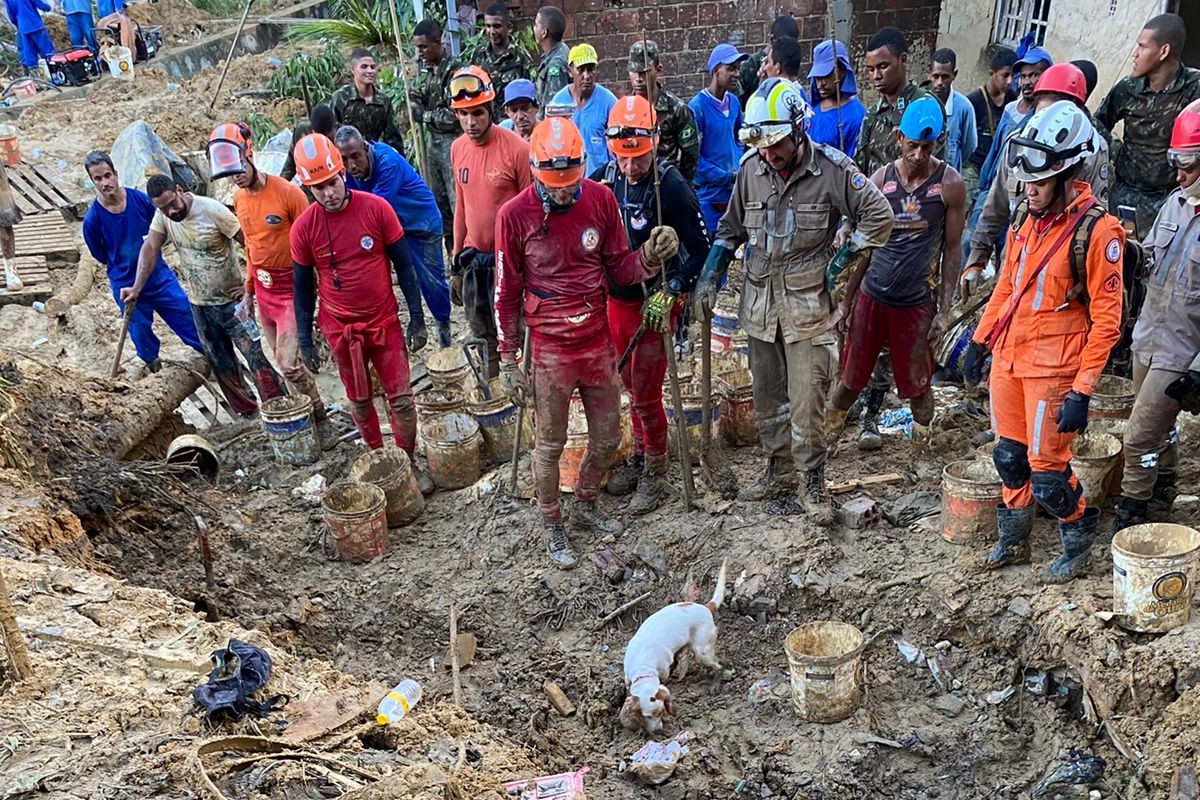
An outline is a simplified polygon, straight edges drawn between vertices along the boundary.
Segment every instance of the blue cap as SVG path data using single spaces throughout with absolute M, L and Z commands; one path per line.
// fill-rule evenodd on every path
M 814 79 L 826 77 L 834 72 L 836 65 L 840 64 L 845 69 L 845 75 L 839 90 L 842 95 L 852 95 L 857 94 L 857 88 L 855 76 L 844 44 L 837 40 L 833 46 L 826 40 L 818 44 L 813 51 L 813 65 L 808 74 L 810 85 L 811 95 L 814 99 L 814 103 L 819 102 L 819 96 Z
M 938 100 L 930 96 L 924 96 L 910 103 L 904 111 L 898 128 L 903 136 L 914 141 L 936 141 L 943 131 L 945 122 L 943 108 Z
M 1019 72 L 1021 66 L 1026 65 L 1035 65 L 1042 62 L 1053 65 L 1053 60 L 1047 51 L 1038 47 L 1031 47 L 1025 54 L 1025 55 L 1016 61 L 1013 66 L 1014 72 Z
M 740 53 L 733 45 L 727 43 L 717 44 L 712 51 L 707 62 L 706 70 L 710 73 L 718 66 L 724 64 L 733 64 L 741 62 L 749 57 L 747 54 Z
M 507 85 L 504 92 L 503 107 L 517 100 L 527 100 L 537 105 L 536 87 L 532 81 L 525 79 L 517 79 Z

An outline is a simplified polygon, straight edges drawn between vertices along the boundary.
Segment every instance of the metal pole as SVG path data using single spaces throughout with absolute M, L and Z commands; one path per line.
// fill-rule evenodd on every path
M 518 416 L 512 456 L 510 479 L 510 493 L 516 496 L 518 473 L 518 465 L 523 428 L 523 424 L 526 408 L 518 405 Z M 522 369 L 528 387 L 531 368 L 530 337 L 530 328 L 526 325 L 521 356 L 523 360 Z M 525 404 L 528 405 L 529 399 L 528 397 Z
M 692 510 L 695 492 L 692 473 L 690 451 L 686 421 L 684 417 L 673 338 L 671 331 L 666 331 L 662 334 L 664 348 L 667 354 L 669 375 L 681 464 L 683 495 L 685 510 Z
M 251 7 L 254 0 L 247 0 L 246 5 L 235 36 L 231 43 L 224 67 L 210 103 L 209 112 L 211 113 L 213 110 L 227 76 L 233 55 L 240 41 L 241 36 L 245 28 Z

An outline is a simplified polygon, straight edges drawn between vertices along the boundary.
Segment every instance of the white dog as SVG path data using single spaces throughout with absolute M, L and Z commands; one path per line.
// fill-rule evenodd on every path
M 644 621 L 629 643 L 624 656 L 624 671 L 628 695 L 620 713 L 621 724 L 632 730 L 642 727 L 650 733 L 658 733 L 663 727 L 662 716 L 671 712 L 670 692 L 662 683 L 667 680 L 676 656 L 688 646 L 700 662 L 713 669 L 721 669 L 715 653 L 716 629 L 714 614 L 722 603 L 726 587 L 726 563 L 722 562 L 714 594 L 708 603 L 679 602 L 662 608 Z

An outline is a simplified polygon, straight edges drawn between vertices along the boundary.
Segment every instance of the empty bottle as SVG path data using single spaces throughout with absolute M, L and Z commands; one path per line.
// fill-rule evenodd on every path
M 416 681 L 405 679 L 395 686 L 378 705 L 376 721 L 379 725 L 383 725 L 400 720 L 418 703 L 422 695 L 422 688 Z
M 254 320 L 249 314 L 245 306 L 239 304 L 235 311 L 234 317 L 239 321 L 247 335 L 252 341 L 257 342 L 261 340 L 261 333 L 259 328 Z

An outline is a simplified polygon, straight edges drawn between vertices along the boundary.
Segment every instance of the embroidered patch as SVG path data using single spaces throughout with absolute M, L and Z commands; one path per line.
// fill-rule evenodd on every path
M 373 249 L 374 245 L 374 241 L 372 237 L 364 235 L 360 239 L 360 247 L 364 250 L 369 251 Z
M 942 192 L 942 184 L 935 184 L 930 186 L 926 192 L 926 197 L 936 197 L 941 196 Z
M 644 229 L 648 222 L 646 218 L 639 214 L 630 218 L 630 226 L 635 230 L 640 230 Z
M 271 275 L 266 269 L 257 269 L 255 274 L 257 282 L 265 288 L 269 288 L 272 286 L 273 282 Z
M 1100 166 L 1099 175 L 1100 179 L 1104 180 L 1108 179 L 1109 172 L 1109 168 L 1108 164 L 1104 164 Z
M 852 188 L 859 191 L 866 187 L 867 179 L 861 172 L 853 172 L 851 179 L 851 184 Z
M 279 216 L 274 214 L 270 214 L 265 217 L 266 224 L 274 226 L 278 225 L 282 222 L 282 218 Z
M 596 250 L 599 245 L 599 234 L 597 229 L 589 227 L 582 233 L 581 240 L 582 245 L 587 252 L 592 252 Z
M 883 186 L 881 191 L 886 194 L 887 194 L 897 191 L 897 183 L 894 181 L 887 181 Z
M 1115 264 L 1120 261 L 1121 253 L 1121 246 L 1118 240 L 1114 238 L 1106 247 L 1105 252 L 1105 256 L 1108 261 Z
M 1115 271 L 1104 281 L 1104 288 L 1109 293 L 1115 293 L 1119 291 L 1121 287 L 1121 283 L 1120 276 Z

